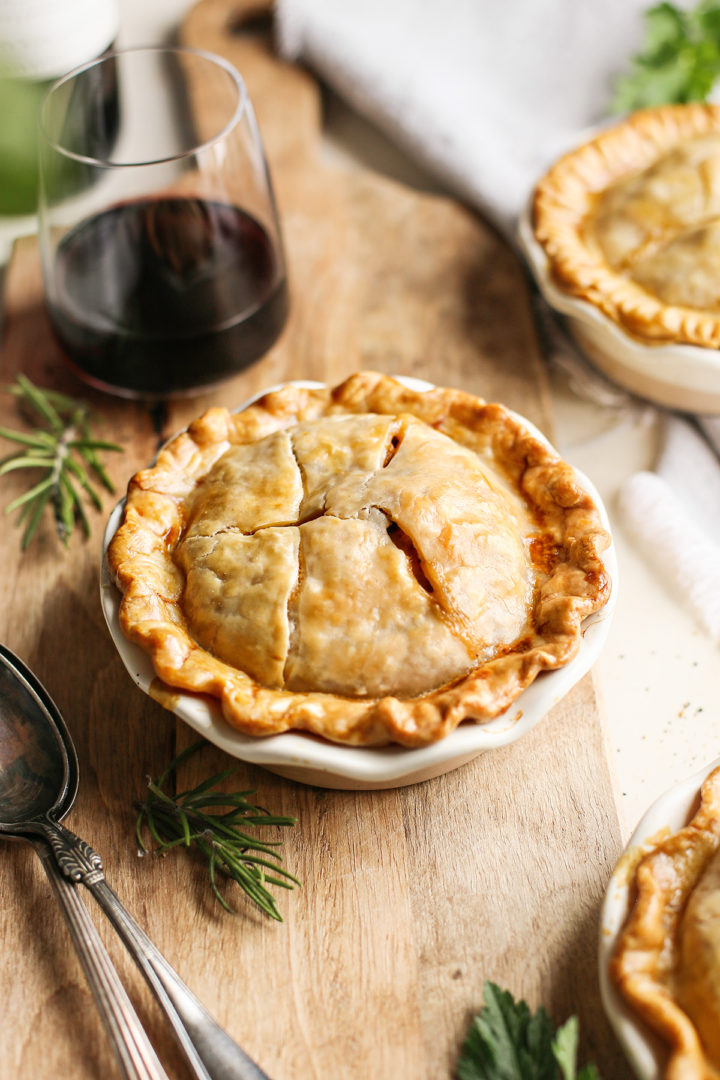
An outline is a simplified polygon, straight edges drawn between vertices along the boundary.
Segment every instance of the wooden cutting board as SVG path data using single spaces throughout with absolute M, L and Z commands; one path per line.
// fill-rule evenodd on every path
M 238 762 L 237 787 L 258 789 L 261 804 L 300 819 L 281 847 L 287 864 L 304 882 L 302 891 L 280 896 L 285 923 L 264 921 L 235 896 L 240 914 L 228 917 L 209 895 L 205 870 L 184 856 L 139 861 L 135 852 L 133 802 L 176 751 L 193 739 L 186 728 L 132 685 L 104 627 L 98 594 L 102 516 L 95 515 L 90 543 L 75 537 L 64 552 L 47 522 L 32 550 L 20 555 L 19 533 L 6 522 L 0 534 L 3 574 L 0 638 L 32 665 L 63 711 L 78 745 L 82 789 L 67 823 L 103 855 L 109 880 L 190 986 L 274 1080 L 435 1080 L 451 1076 L 470 1017 L 481 1006 L 483 981 L 489 977 L 561 1020 L 574 1012 L 581 1018 L 582 1058 L 594 1058 L 607 1080 L 630 1076 L 602 1012 L 597 984 L 596 939 L 600 898 L 622 842 L 596 692 L 589 676 L 526 738 L 434 781 L 401 790 L 344 793 L 304 787 Z M 362 367 L 415 375 L 502 401 L 549 431 L 548 387 L 535 342 L 524 274 L 514 255 L 482 221 L 450 200 L 418 193 L 355 165 L 332 166 L 321 151 L 320 92 L 310 74 L 274 58 L 254 3 L 204 0 L 181 29 L 184 42 L 224 54 L 241 69 L 254 100 L 278 195 L 291 275 L 292 315 L 282 339 L 264 360 L 214 393 L 168 405 L 166 413 L 85 391 L 64 368 L 43 312 L 40 269 L 34 240 L 18 243 L 7 276 L 1 383 L 23 370 L 39 384 L 86 396 L 98 412 L 98 433 L 127 447 L 109 463 L 120 491 L 136 468 L 152 459 L 158 442 L 213 402 L 236 404 L 258 389 L 293 376 L 336 381 Z M 76 1080 L 118 1075 L 77 961 L 34 854 L 7 842 L 0 863 L 0 979 L 4 1024 L 0 1078 L 60 1076 Z M 100 929 L 173 1076 L 186 1076 L 154 1004 L 99 918 Z M 182 779 L 199 779 L 234 762 L 208 746 Z M 2 394 L 0 423 L 19 426 L 12 401 Z M 3 504 L 20 490 L 9 477 L 0 486 Z

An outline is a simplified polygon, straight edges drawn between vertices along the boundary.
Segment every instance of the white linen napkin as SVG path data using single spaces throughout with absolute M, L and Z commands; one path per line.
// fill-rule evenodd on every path
M 335 0 L 276 0 L 277 47 L 288 59 L 307 62 L 336 91 L 463 200 L 479 209 L 514 243 L 515 222 L 536 180 L 558 155 L 582 140 L 587 129 L 607 119 L 614 80 L 627 70 L 631 55 L 641 47 L 645 0 L 442 0 L 363 0 L 362 4 Z M 706 631 L 720 644 L 720 463 L 690 422 L 668 416 L 665 428 L 665 444 L 656 472 L 633 475 L 622 486 L 618 504 L 625 523 L 663 579 L 685 599 Z M 551 329 L 549 343 L 552 353 L 581 395 L 611 409 L 628 396 L 595 371 Z M 720 454 L 720 420 L 698 417 L 698 424 Z
M 628 478 L 619 489 L 618 504 L 624 525 L 633 536 L 658 574 L 680 601 L 692 611 L 697 621 L 716 644 L 720 645 L 720 468 L 720 460 L 690 422 L 668 413 L 664 419 L 664 444 L 654 472 L 640 472 Z
M 640 47 L 643 29 L 640 13 L 647 0 L 460 0 L 276 0 L 276 25 L 279 50 L 289 59 L 305 61 L 359 112 L 371 120 L 459 196 L 479 209 L 510 237 L 518 213 L 533 184 L 557 155 L 569 147 L 581 132 L 605 119 L 615 77 L 626 70 L 629 56 Z

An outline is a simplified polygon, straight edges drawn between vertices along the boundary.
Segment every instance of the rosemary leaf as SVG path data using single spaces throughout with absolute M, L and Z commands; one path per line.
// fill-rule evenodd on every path
M 39 445 L 52 450 L 56 448 L 58 444 L 58 440 L 52 433 L 45 431 L 38 431 L 36 437 Z
M 43 389 L 42 394 L 46 401 L 52 404 L 61 415 L 69 415 L 79 410 L 83 415 L 87 415 L 88 411 L 86 406 L 75 399 L 58 391 Z M 33 385 L 26 376 L 19 374 L 14 385 L 10 388 L 10 392 L 17 397 L 23 397 L 26 393 L 25 388 L 28 384 Z
M 38 468 L 47 467 L 48 462 L 48 458 L 32 457 L 17 458 L 17 457 L 0 464 L 0 476 L 4 475 L 14 470 L 21 468 Z
M 173 807 L 176 805 L 177 799 L 182 799 L 182 795 L 173 798 L 164 792 L 158 783 L 149 780 L 148 785 L 148 789 L 155 799 L 162 803 L 164 803 L 168 806 Z
M 274 877 L 275 876 L 265 875 L 264 881 L 275 886 L 289 890 L 293 889 L 293 884 L 289 881 Z M 293 879 L 294 882 L 297 879 Z
M 61 476 L 61 483 L 67 494 L 70 501 L 70 509 L 71 517 L 68 528 L 68 534 L 72 528 L 72 520 L 76 514 L 79 519 L 83 533 L 86 538 L 90 536 L 90 525 L 80 495 L 74 487 L 69 476 Z
M 225 780 L 230 778 L 235 772 L 235 770 L 227 770 L 203 781 L 194 788 L 178 794 L 175 799 L 181 799 L 186 803 L 191 802 L 194 796 L 202 794 Z M 227 801 L 223 804 L 227 805 Z
M 99 461 L 95 460 L 95 455 L 90 451 L 79 450 L 93 470 L 97 477 L 109 493 L 114 491 L 114 486 L 107 473 Z
M 57 432 L 62 432 L 64 425 L 59 414 L 47 396 L 37 389 L 26 376 L 19 374 L 17 378 L 18 385 L 22 389 L 29 404 L 33 406 L 37 413 L 47 422 L 51 429 Z
M 211 849 L 208 856 L 210 884 L 216 897 L 225 910 L 232 914 L 232 909 L 220 892 L 216 883 L 215 873 L 216 857 L 214 850 Z
M 61 476 L 55 490 L 54 495 L 56 502 L 56 516 L 59 520 L 61 528 L 61 539 L 67 544 L 74 522 L 74 512 L 75 508 L 72 493 L 67 488 L 66 477 Z
M 184 763 L 187 759 L 197 752 L 202 744 L 199 740 L 198 742 L 192 744 L 173 759 L 155 783 L 155 785 L 160 792 L 163 786 L 171 775 L 175 774 L 180 765 Z
M 81 486 L 98 510 L 102 508 L 102 500 L 92 486 L 86 471 L 76 460 L 68 459 L 66 464 L 69 471 L 74 474 Z M 77 506 L 80 507 L 79 500 Z
M 84 438 L 82 439 L 76 439 L 68 441 L 67 445 L 74 448 L 88 450 L 122 451 L 122 447 L 115 443 L 103 440 L 95 440 Z
M 35 447 L 45 447 L 47 444 L 37 435 L 31 436 L 0 426 L 0 436 L 8 440 L 16 442 L 20 444 Z
M 16 509 L 24 505 L 26 502 L 31 501 L 49 489 L 53 488 L 53 482 L 52 477 L 47 477 L 7 505 L 5 509 L 5 513 L 11 513 Z
M 276 848 L 279 842 L 259 839 L 243 830 L 250 826 L 289 826 L 297 823 L 295 818 L 270 814 L 262 808 L 253 805 L 247 800 L 254 792 L 216 792 L 215 788 L 235 774 L 235 770 L 228 770 L 209 777 L 191 789 L 173 794 L 165 788 L 184 761 L 207 743 L 202 740 L 193 744 L 174 759 L 157 780 L 148 780 L 148 792 L 144 801 L 136 805 L 138 812 L 135 830 L 140 852 L 149 852 L 142 833 L 146 828 L 155 845 L 154 854 L 164 855 L 179 847 L 196 851 L 206 860 L 211 890 L 226 911 L 234 910 L 218 885 L 218 872 L 236 882 L 252 902 L 271 918 L 282 922 L 282 916 L 268 885 L 290 889 L 301 883 L 282 864 L 282 859 Z M 228 808 L 224 814 L 218 808 Z
M 20 510 L 15 523 L 17 527 L 23 524 L 26 520 L 35 510 L 34 504 L 30 503 L 26 503 L 24 507 Z
M 28 513 L 28 523 L 22 539 L 21 549 L 24 551 L 28 548 L 36 532 L 44 509 L 50 499 L 52 489 L 48 488 L 36 498 L 33 503 L 28 502 L 26 505 Z M 21 520 L 25 517 L 23 513 Z

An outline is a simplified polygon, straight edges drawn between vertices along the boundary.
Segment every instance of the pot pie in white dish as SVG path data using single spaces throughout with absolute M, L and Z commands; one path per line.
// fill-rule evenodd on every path
M 122 523 L 107 544 L 108 573 L 123 594 L 118 621 L 128 639 L 147 653 L 162 684 L 185 694 L 215 698 L 231 728 L 254 738 L 295 730 L 348 746 L 430 747 L 467 719 L 484 723 L 504 712 L 539 673 L 569 664 L 582 644 L 583 619 L 607 605 L 611 579 L 600 555 L 610 541 L 597 502 L 538 432 L 507 410 L 456 390 L 416 390 L 386 376 L 364 372 L 334 388 L 287 385 L 235 413 L 213 408 L 167 445 L 153 466 L 131 479 Z
M 659 798 L 639 823 L 609 883 L 603 907 L 600 941 L 601 991 L 606 1012 L 640 1080 L 717 1080 L 720 1068 L 720 758 L 709 765 Z
M 616 126 L 605 129 L 562 157 L 536 185 L 528 212 L 520 225 L 521 243 L 547 301 L 574 320 L 570 326 L 597 366 L 628 388 L 668 406 L 705 411 L 720 411 L 720 130 L 720 107 L 692 104 L 637 111 Z

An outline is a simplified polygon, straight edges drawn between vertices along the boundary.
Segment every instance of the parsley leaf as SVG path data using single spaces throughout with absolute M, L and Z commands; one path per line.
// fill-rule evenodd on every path
M 559 1028 L 552 1043 L 552 1047 L 555 1058 L 560 1068 L 563 1080 L 574 1080 L 576 1068 L 579 1025 L 577 1017 L 571 1017 L 566 1023 Z
M 594 1065 L 587 1065 L 577 1072 L 576 1065 L 579 1025 L 576 1017 L 571 1018 L 555 1032 L 546 1010 L 541 1006 L 533 1016 L 524 1000 L 516 1002 L 510 993 L 489 981 L 484 984 L 482 1010 L 472 1021 L 457 1067 L 456 1080 L 601 1080 Z
M 572 1016 L 557 1031 L 552 1043 L 553 1054 L 560 1068 L 562 1080 L 601 1080 L 596 1068 L 593 1064 L 586 1065 L 577 1072 L 576 1070 L 579 1030 L 579 1022 L 576 1016 Z
M 706 100 L 720 74 L 720 3 L 716 0 L 701 0 L 693 10 L 683 10 L 668 2 L 662 2 L 645 11 L 645 39 L 643 51 L 632 58 L 632 72 L 617 82 L 611 108 L 613 112 L 622 113 L 638 108 L 670 103 L 683 103 Z

